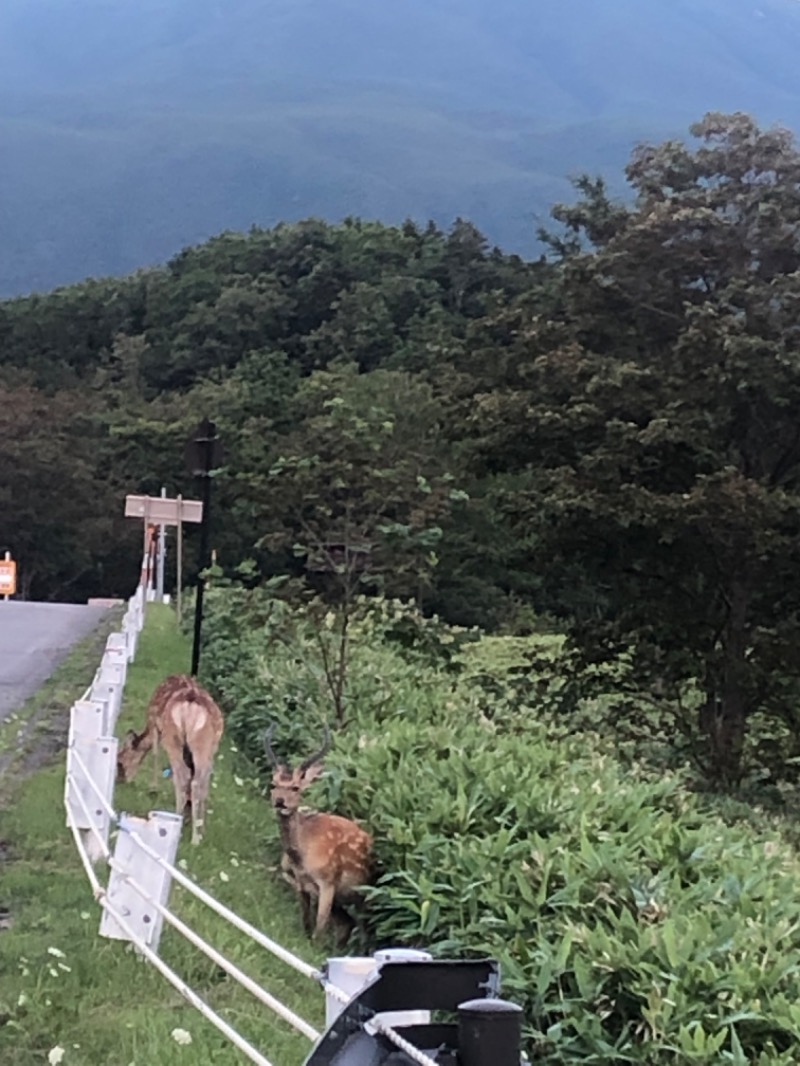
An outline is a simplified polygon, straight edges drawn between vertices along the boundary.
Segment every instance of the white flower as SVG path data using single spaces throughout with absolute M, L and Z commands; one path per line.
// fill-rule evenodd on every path
M 58 1045 L 50 1050 L 48 1054 L 48 1063 L 52 1066 L 58 1066 L 58 1064 L 62 1062 L 65 1054 L 65 1049 Z
M 233 855 L 230 859 L 230 864 L 235 867 L 239 867 L 239 859 L 234 856 Z
M 189 1032 L 181 1028 L 176 1028 L 171 1031 L 171 1035 L 175 1042 L 182 1045 L 188 1045 L 192 1043 L 192 1038 Z
M 48 970 L 50 976 L 54 977 L 58 977 L 59 975 L 59 971 L 54 967 L 49 967 Z
M 219 876 L 221 881 L 226 882 L 230 881 L 229 875 L 224 871 L 220 871 Z
M 21 1007 L 25 1005 L 28 1001 L 28 997 L 23 991 L 18 995 L 17 1006 Z
M 234 780 L 235 784 L 239 787 L 243 787 L 244 783 L 243 779 L 237 776 L 234 776 Z
M 80 914 L 81 919 L 85 921 L 89 920 L 91 916 L 90 912 L 86 911 L 82 911 Z
M 51 955 L 57 958 L 62 958 L 62 959 L 66 957 L 65 953 L 59 949 L 54 947 L 48 947 L 47 951 Z
M 238 753 L 238 749 L 236 746 L 232 745 L 230 745 L 230 751 L 236 753 Z

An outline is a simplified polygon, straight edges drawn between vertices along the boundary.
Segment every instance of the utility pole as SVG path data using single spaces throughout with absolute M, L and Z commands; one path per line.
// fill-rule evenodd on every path
M 215 423 L 206 418 L 198 426 L 188 444 L 186 455 L 190 470 L 193 475 L 202 479 L 203 485 L 202 499 L 203 507 L 202 514 L 200 550 L 199 552 L 191 675 L 196 677 L 199 667 L 205 581 L 202 574 L 209 564 L 212 474 L 212 470 L 221 463 L 222 451 L 220 442 L 217 436 Z

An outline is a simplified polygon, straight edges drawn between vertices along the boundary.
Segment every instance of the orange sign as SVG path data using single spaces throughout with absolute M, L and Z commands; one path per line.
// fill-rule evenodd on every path
M 0 595 L 11 596 L 16 593 L 16 562 L 12 560 L 0 560 Z

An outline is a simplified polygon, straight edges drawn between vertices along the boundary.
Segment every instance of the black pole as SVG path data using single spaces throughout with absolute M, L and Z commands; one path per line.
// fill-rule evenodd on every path
M 202 574 L 209 564 L 209 547 L 210 535 L 212 470 L 216 437 L 216 425 L 207 419 L 201 425 L 195 440 L 202 454 L 202 469 L 196 472 L 203 479 L 203 505 L 197 583 L 191 673 L 195 677 L 199 667 L 205 581 Z
M 475 999 L 458 1005 L 459 1063 L 463 1066 L 520 1066 L 522 1008 L 503 999 Z

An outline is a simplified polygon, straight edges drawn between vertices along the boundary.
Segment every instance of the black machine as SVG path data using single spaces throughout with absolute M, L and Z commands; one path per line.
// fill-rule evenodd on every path
M 398 1034 L 440 1066 L 518 1066 L 525 1061 L 521 1056 L 522 1008 L 499 998 L 500 983 L 499 964 L 492 959 L 468 961 L 387 961 L 327 1029 L 305 1062 L 304 1066 L 415 1066 L 415 1060 L 387 1036 L 366 1027 L 376 1014 L 399 1011 L 426 1010 L 445 1016 L 447 1020 L 397 1028 Z

